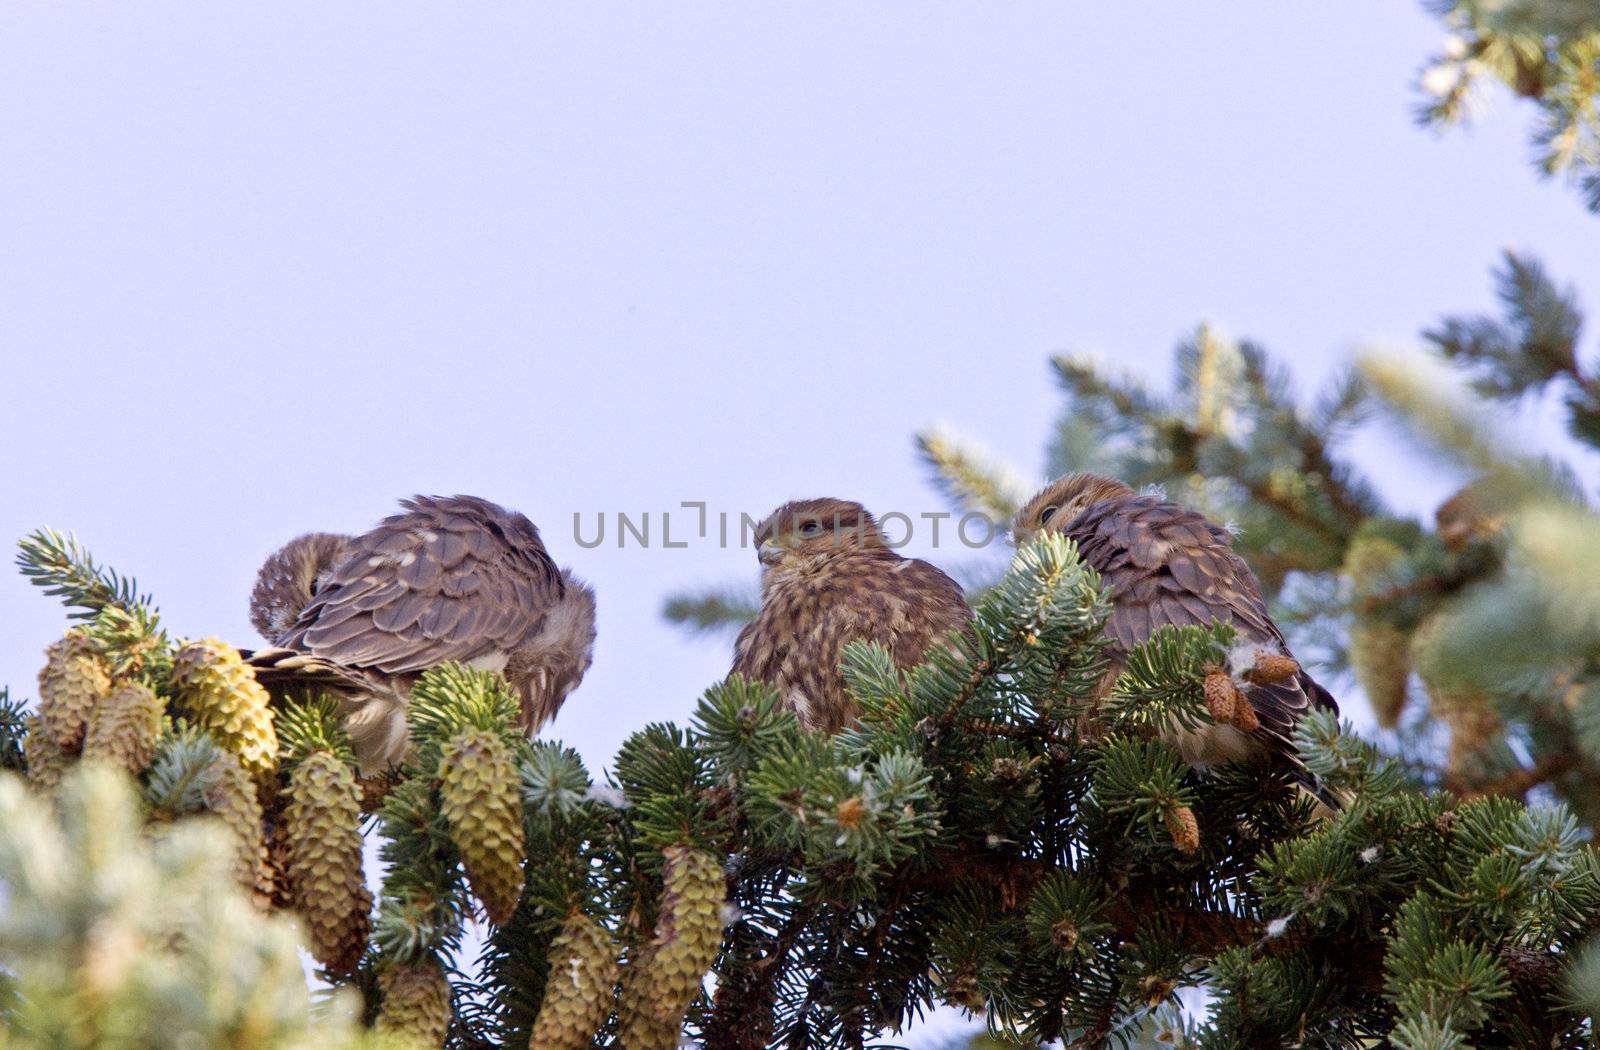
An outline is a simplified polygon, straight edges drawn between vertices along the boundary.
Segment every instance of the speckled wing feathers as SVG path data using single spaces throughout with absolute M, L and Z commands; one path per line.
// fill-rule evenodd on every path
M 1283 638 L 1272 622 L 1252 572 L 1232 548 L 1227 533 L 1210 525 L 1200 514 L 1151 496 L 1105 500 L 1088 508 L 1065 528 L 1068 535 L 1077 541 L 1082 556 L 1100 573 L 1118 599 L 1106 631 L 1125 653 L 1163 625 L 1208 624 L 1214 619 L 1233 623 L 1244 636 L 1281 647 Z
M 1284 638 L 1270 617 L 1256 579 L 1246 563 L 1232 550 L 1231 537 L 1197 513 L 1154 496 L 1112 498 L 1091 505 L 1066 526 L 1065 533 L 1076 541 L 1084 559 L 1100 573 L 1115 603 L 1105 631 L 1113 642 L 1112 655 L 1120 658 L 1162 626 L 1206 625 L 1215 620 L 1233 624 L 1241 642 L 1258 644 L 1267 651 L 1288 654 Z M 1247 685 L 1242 690 L 1261 722 L 1254 736 L 1280 754 L 1294 753 L 1289 739 L 1295 724 L 1313 705 L 1338 711 L 1332 696 L 1303 671 L 1287 681 L 1271 685 Z
M 419 497 L 402 502 L 408 512 L 394 515 L 351 544 L 348 553 L 279 644 L 346 665 L 397 674 L 414 673 L 448 660 L 489 660 L 515 650 L 537 633 L 546 609 L 561 596 L 563 584 L 533 525 L 526 518 L 472 497 Z

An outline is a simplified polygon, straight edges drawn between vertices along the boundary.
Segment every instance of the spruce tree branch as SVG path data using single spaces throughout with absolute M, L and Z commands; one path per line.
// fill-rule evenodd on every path
M 1392 587 L 1362 596 L 1353 602 L 1353 611 L 1363 615 L 1381 612 L 1411 598 L 1428 595 L 1448 595 L 1483 576 L 1486 567 L 1482 560 L 1457 557 L 1446 570 L 1414 577 Z
M 1492 795 L 1503 795 L 1520 798 L 1534 787 L 1562 776 L 1578 767 L 1581 760 L 1575 752 L 1562 751 L 1544 756 L 1532 766 L 1518 769 L 1489 781 L 1474 785 L 1464 790 L 1452 787 L 1466 801 Z
M 38 529 L 20 541 L 16 563 L 21 573 L 50 595 L 59 597 L 73 611 L 68 615 L 75 619 L 91 619 L 108 606 L 114 606 L 132 615 L 143 606 L 153 618 L 155 610 L 151 594 L 140 591 L 136 580 L 119 574 L 113 569 L 96 563 L 89 551 L 73 536 L 47 527 Z
M 951 728 L 960 712 L 977 694 L 980 687 L 996 671 L 996 662 L 991 658 L 987 657 L 975 664 L 967 680 L 961 688 L 935 720 L 931 737 L 936 737 Z
M 1249 495 L 1257 501 L 1269 507 L 1281 516 L 1330 543 L 1341 550 L 1348 541 L 1348 535 L 1340 532 L 1302 507 L 1272 491 L 1262 482 L 1256 479 L 1239 478 Z
M 1247 380 L 1258 404 L 1265 408 L 1277 429 L 1292 437 L 1292 446 L 1297 448 L 1301 461 L 1296 467 L 1302 475 L 1316 477 L 1332 508 L 1344 520 L 1347 530 L 1355 530 L 1370 513 L 1339 479 L 1340 473 L 1330 454 L 1324 435 L 1306 425 L 1287 393 L 1284 381 L 1276 381 L 1265 350 L 1256 348 L 1246 352 Z M 1342 547 L 1346 537 L 1329 532 L 1328 537 Z
M 725 981 L 720 983 L 713 999 L 712 1018 L 702 1035 L 705 1050 L 762 1050 L 770 1037 L 775 1019 L 776 991 L 793 960 L 792 953 L 801 936 L 814 919 L 821 907 L 821 901 L 813 901 L 797 908 L 779 929 L 769 952 L 750 967 L 754 980 L 745 982 Z
M 1369 510 L 1363 507 L 1350 491 L 1348 486 L 1338 480 L 1338 471 L 1321 436 L 1309 431 L 1304 431 L 1303 452 L 1320 481 L 1320 486 L 1329 497 L 1333 506 L 1351 529 L 1357 528 L 1369 515 Z
M 903 905 L 906 896 L 916 882 L 922 881 L 920 877 L 903 873 L 896 877 L 890 889 L 888 901 L 869 932 L 869 945 L 866 960 L 858 976 L 859 985 L 864 989 L 870 989 L 879 967 L 885 944 L 892 927 L 892 921 Z M 870 1019 L 862 1016 L 857 1023 L 857 1039 Z

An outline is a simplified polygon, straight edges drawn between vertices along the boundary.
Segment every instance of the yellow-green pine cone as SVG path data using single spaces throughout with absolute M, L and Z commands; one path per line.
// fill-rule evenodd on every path
M 270 907 L 272 883 L 263 834 L 263 810 L 258 797 L 255 782 L 232 752 L 219 750 L 204 776 L 203 796 L 207 809 L 218 817 L 233 836 L 236 844 L 234 871 L 239 884 L 251 892 L 262 909 Z
M 524 826 L 519 780 L 511 752 L 500 738 L 485 730 L 462 729 L 445 744 L 441 765 L 441 809 L 475 895 L 482 902 L 491 922 L 503 925 L 514 913 L 524 886 Z
M 618 973 L 616 946 L 608 933 L 591 919 L 579 912 L 567 919 L 553 943 L 548 956 L 550 967 L 542 1004 L 531 1034 L 529 1050 L 585 1050 L 611 1010 Z
M 447 1035 L 452 1013 L 448 980 L 436 960 L 396 965 L 385 972 L 382 979 L 384 998 L 376 1025 L 379 1033 L 410 1039 L 418 1046 L 442 1047 Z
M 620 1012 L 623 1022 L 622 1042 L 632 1050 L 671 1046 L 676 1041 L 686 1010 L 702 987 L 703 978 L 715 962 L 723 938 L 726 885 L 722 863 L 708 852 L 686 847 L 670 847 L 664 850 L 664 889 L 654 937 L 625 986 Z M 633 1034 L 631 1043 L 624 1033 Z
M 25 723 L 27 731 L 24 741 L 24 750 L 27 761 L 27 777 L 30 784 L 36 791 L 47 795 L 54 792 L 73 760 L 72 756 L 65 754 L 45 727 L 41 718 L 35 715 L 27 718 Z
M 1200 832 L 1196 816 L 1191 808 L 1185 805 L 1175 804 L 1167 807 L 1163 814 L 1165 824 L 1176 848 L 1186 854 L 1192 854 L 1199 849 L 1201 841 Z
M 1355 620 L 1350 629 L 1348 643 L 1351 666 L 1368 698 L 1381 725 L 1389 729 L 1397 724 L 1407 698 L 1409 674 L 1411 670 L 1409 636 L 1402 629 L 1378 620 Z
M 702 850 L 672 847 L 665 850 L 664 885 L 662 916 L 670 925 L 657 921 L 655 969 L 667 986 L 659 990 L 670 997 L 667 1006 L 675 1021 L 680 1019 L 701 986 L 703 978 L 715 962 L 723 937 L 727 879 L 720 859 Z
M 1410 659 L 1425 687 L 1430 703 L 1430 713 L 1445 722 L 1451 731 L 1447 760 L 1447 785 L 1457 790 L 1465 789 L 1484 775 L 1483 762 L 1485 749 L 1500 738 L 1503 726 L 1490 695 L 1483 688 L 1450 668 L 1442 654 L 1442 644 L 1452 627 L 1452 613 L 1447 609 L 1430 615 L 1418 626 L 1410 641 Z
M 296 764 L 288 786 L 289 802 L 282 815 L 288 846 L 288 866 L 295 905 L 308 930 L 313 956 L 332 973 L 352 972 L 366 947 L 370 924 L 371 895 L 364 881 L 359 789 L 353 771 L 341 758 L 327 751 L 314 751 Z
M 1397 724 L 1407 697 L 1407 686 L 1410 670 L 1408 632 L 1374 614 L 1375 610 L 1363 607 L 1363 601 L 1382 594 L 1391 584 L 1391 575 L 1405 562 L 1405 552 L 1396 542 L 1382 535 L 1364 534 L 1355 538 L 1347 549 L 1343 571 L 1351 580 L 1357 597 L 1357 615 L 1349 634 L 1349 654 L 1352 667 L 1381 724 L 1388 728 Z
M 671 1050 L 678 1044 L 680 1031 L 677 1025 L 660 1020 L 655 1009 L 656 998 L 653 992 L 654 976 L 654 946 L 646 944 L 632 954 L 623 976 L 618 1008 L 617 1043 L 625 1050 Z
M 1365 533 L 1353 539 L 1347 549 L 1342 570 L 1351 580 L 1359 597 L 1382 591 L 1389 575 L 1405 561 L 1405 551 L 1393 540 L 1379 534 Z
M 96 760 L 112 763 L 135 776 L 143 771 L 152 759 L 161 733 L 164 708 L 162 701 L 150 688 L 139 682 L 129 682 L 116 687 L 94 711 L 84 742 L 82 756 L 85 760 Z
M 616 1043 L 625 1050 L 668 1050 L 678 1044 L 678 1026 L 657 1019 L 651 989 L 654 982 L 653 953 L 647 944 L 630 958 L 622 975 L 622 993 L 616 1008 Z
M 46 649 L 47 662 L 39 675 L 39 715 L 58 748 L 70 755 L 80 750 L 93 710 L 111 690 L 111 681 L 104 663 L 91 639 L 79 632 L 70 632 Z
M 219 744 L 238 755 L 244 768 L 255 777 L 272 772 L 276 765 L 277 743 L 267 690 L 257 682 L 251 668 L 242 661 L 236 648 L 215 638 L 187 643 L 176 654 L 172 677 L 174 691 L 196 724 L 207 731 Z

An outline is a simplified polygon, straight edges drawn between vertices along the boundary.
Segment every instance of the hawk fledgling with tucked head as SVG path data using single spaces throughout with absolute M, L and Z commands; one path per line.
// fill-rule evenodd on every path
M 973 616 L 957 583 L 930 563 L 902 557 L 888 546 L 875 520 L 860 504 L 836 499 L 811 499 L 784 504 L 763 522 L 756 535 L 762 571 L 762 604 L 758 615 L 739 633 L 732 671 L 775 685 L 785 703 L 808 727 L 834 733 L 849 723 L 857 713 L 845 689 L 839 666 L 845 645 L 857 639 L 882 643 L 900 668 L 914 666 L 950 630 L 964 624 Z
M 522 698 L 522 726 L 530 734 L 551 718 L 591 663 L 595 632 L 593 591 L 551 560 L 534 525 L 525 517 L 477 497 L 416 497 L 401 502 L 405 509 L 358 538 L 316 533 L 293 540 L 264 563 L 251 598 L 251 620 L 273 646 L 249 657 L 259 679 L 271 683 L 306 682 L 339 695 L 362 772 L 379 772 L 403 759 L 408 742 L 405 714 L 410 685 L 424 670 L 450 660 L 502 673 Z
M 1219 723 L 1191 731 L 1174 730 L 1164 736 L 1192 766 L 1203 769 L 1270 751 L 1300 769 L 1290 735 L 1297 720 L 1313 707 L 1339 710 L 1332 696 L 1294 663 L 1281 632 L 1269 616 L 1256 576 L 1233 548 L 1230 534 L 1198 513 L 1154 495 L 1138 496 L 1121 481 L 1088 473 L 1072 473 L 1052 482 L 1016 514 L 1014 535 L 1019 546 L 1043 530 L 1056 531 L 1075 541 L 1082 558 L 1100 574 L 1113 605 L 1106 627 L 1115 674 L 1131 649 L 1164 625 L 1208 625 L 1215 620 L 1233 625 L 1246 662 L 1260 670 L 1236 691 L 1219 680 L 1220 695 L 1210 696 Z

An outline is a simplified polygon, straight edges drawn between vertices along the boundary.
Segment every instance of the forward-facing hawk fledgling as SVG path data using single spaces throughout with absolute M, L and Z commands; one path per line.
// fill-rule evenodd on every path
M 1249 703 L 1218 724 L 1163 734 L 1192 766 L 1203 769 L 1270 751 L 1300 770 L 1291 735 L 1295 722 L 1314 706 L 1338 712 L 1335 699 L 1294 662 L 1281 632 L 1271 619 L 1255 575 L 1233 548 L 1230 534 L 1198 513 L 1154 495 L 1138 496 L 1121 481 L 1089 473 L 1070 473 L 1049 484 L 1016 514 L 1014 536 L 1019 546 L 1043 530 L 1054 530 L 1074 540 L 1083 559 L 1100 574 L 1113 605 L 1106 628 L 1114 674 L 1130 650 L 1164 625 L 1208 625 L 1214 620 L 1234 625 L 1242 662 L 1264 670 L 1276 664 L 1276 672 L 1248 677 L 1235 693 Z
M 732 671 L 771 683 L 805 726 L 836 733 L 858 713 L 846 692 L 839 664 L 846 644 L 858 639 L 882 643 L 902 669 L 913 666 L 950 630 L 966 623 L 972 616 L 959 584 L 928 562 L 904 558 L 888 546 L 874 518 L 859 503 L 827 498 L 789 502 L 772 513 L 757 530 L 758 556 L 762 566 L 762 603 L 758 615 L 739 632 Z
M 595 635 L 595 601 L 592 589 L 555 565 L 528 518 L 479 498 L 418 496 L 400 503 L 405 509 L 357 538 L 318 533 L 302 536 L 267 558 L 251 597 L 251 620 L 273 646 L 249 656 L 258 678 L 269 683 L 317 685 L 339 696 L 362 771 L 374 773 L 402 760 L 407 747 L 406 707 L 410 684 L 426 669 L 449 660 L 502 673 L 522 698 L 522 723 L 530 734 L 551 718 L 590 666 Z

